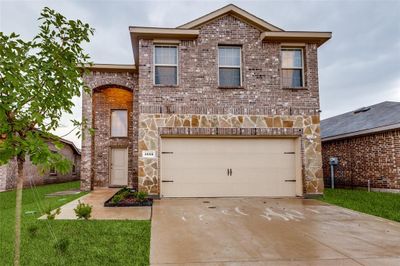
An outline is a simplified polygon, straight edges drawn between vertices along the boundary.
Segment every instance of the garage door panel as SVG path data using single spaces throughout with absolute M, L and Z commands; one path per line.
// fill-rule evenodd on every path
M 226 161 L 220 159 L 227 155 L 221 154 L 223 153 L 217 154 L 211 154 L 205 153 L 207 154 L 189 153 L 184 153 L 174 152 L 174 154 L 168 155 L 164 155 L 166 161 L 167 160 L 175 160 L 184 161 L 186 167 L 199 167 L 199 163 L 200 164 L 206 161 L 207 161 L 207 165 L 218 165 L 226 163 Z M 190 160 L 187 159 L 190 158 Z
M 218 182 L 220 179 L 222 183 L 226 180 L 224 172 L 227 170 L 208 168 L 206 170 L 213 173 L 207 173 L 206 171 L 202 170 L 200 170 L 196 173 L 195 174 L 193 169 L 185 168 L 183 168 L 179 170 L 179 176 L 172 171 L 174 170 L 165 170 L 164 175 L 165 179 L 162 180 L 174 180 L 175 184 L 182 183 L 190 183 L 194 184 L 205 183 L 209 182 L 214 183 Z
M 295 170 L 294 139 L 242 139 L 236 138 L 232 139 L 212 138 L 167 138 L 162 140 L 161 150 L 168 153 L 162 153 L 161 162 L 161 170 L 162 180 L 174 181 L 167 183 L 163 182 L 161 188 L 162 196 L 170 197 L 255 196 L 295 196 L 295 182 L 284 182 L 295 178 Z M 228 175 L 227 169 L 232 169 L 232 175 Z
M 199 184 L 194 190 L 192 184 L 180 184 L 179 187 L 173 184 L 167 183 L 163 185 L 171 188 L 165 188 L 169 191 L 166 197 L 250 197 L 262 197 L 266 196 L 271 197 L 281 197 L 282 193 L 286 193 L 287 188 L 279 189 L 272 189 L 271 187 L 265 186 L 255 188 L 249 184 L 244 185 L 242 184 L 231 184 L 229 187 L 229 193 L 226 192 L 226 184 L 222 183 L 217 183 L 213 184 L 207 183 Z M 267 196 L 265 193 L 266 190 L 271 192 Z

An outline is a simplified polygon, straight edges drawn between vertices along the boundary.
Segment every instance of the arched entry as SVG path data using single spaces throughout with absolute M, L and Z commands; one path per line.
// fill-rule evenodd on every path
M 134 95 L 132 89 L 117 85 L 104 85 L 93 89 L 92 97 L 92 123 L 94 130 L 92 145 L 92 152 L 93 178 L 92 183 L 94 187 L 123 186 L 137 187 L 136 168 L 134 165 L 134 146 L 136 133 L 133 125 L 137 119 L 134 114 Z

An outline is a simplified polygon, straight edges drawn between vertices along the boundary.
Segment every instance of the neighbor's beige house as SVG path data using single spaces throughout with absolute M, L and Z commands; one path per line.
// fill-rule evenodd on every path
M 83 95 L 83 117 L 92 123 L 95 133 L 91 138 L 88 133 L 82 142 L 81 190 L 90 190 L 94 187 L 129 186 L 163 197 L 254 196 L 309 196 L 323 193 L 320 129 L 320 116 L 317 51 L 320 46 L 331 38 L 331 32 L 285 31 L 233 5 L 229 5 L 176 28 L 129 27 L 135 61 L 133 65 L 114 65 L 100 64 L 89 67 L 90 73 L 84 76 L 85 83 L 91 88 L 90 92 Z
M 51 151 L 59 153 L 71 162 L 72 168 L 70 172 L 63 174 L 59 173 L 53 168 L 45 172 L 40 171 L 40 169 L 30 161 L 28 155 L 24 164 L 24 181 L 23 183 L 24 187 L 29 187 L 39 185 L 59 183 L 80 180 L 80 174 L 81 152 L 74 144 L 74 143 L 64 139 L 59 139 L 63 146 L 61 149 L 57 149 L 52 143 L 48 143 L 49 148 Z M 0 166 L 0 191 L 12 190 L 16 188 L 17 178 L 17 162 L 15 158 L 6 164 Z

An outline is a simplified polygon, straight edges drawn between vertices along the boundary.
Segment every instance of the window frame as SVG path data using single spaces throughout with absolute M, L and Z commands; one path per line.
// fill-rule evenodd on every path
M 129 110 L 127 109 L 110 109 L 110 138 L 127 138 L 129 134 Z M 112 117 L 112 113 L 115 111 L 125 111 L 127 115 L 126 116 L 126 126 L 127 124 L 126 131 L 126 136 L 113 136 L 113 126 L 112 121 L 113 121 Z
M 52 166 L 51 168 L 50 166 L 49 172 L 49 176 L 56 176 L 57 174 L 57 172 L 54 166 Z
M 305 77 L 304 73 L 305 69 L 304 59 L 304 47 L 290 47 L 284 46 L 280 48 L 281 54 L 281 87 L 285 89 L 285 88 L 292 89 L 300 89 L 305 88 Z M 300 50 L 301 52 L 301 57 L 302 63 L 301 67 L 297 67 L 285 68 L 283 66 L 283 51 L 285 50 Z M 301 86 L 296 87 L 290 86 L 284 86 L 283 75 L 283 70 L 301 70 L 301 74 L 302 82 Z
M 158 44 L 153 44 L 153 85 L 156 86 L 179 86 L 179 45 L 175 44 L 160 44 L 156 43 Z M 177 67 L 176 68 L 177 73 L 176 78 L 176 84 L 158 84 L 156 83 L 155 74 L 155 70 L 157 66 Z M 175 47 L 176 49 L 176 64 L 156 64 L 156 47 Z
M 52 165 L 49 169 L 49 176 L 57 176 L 58 174 L 56 168 L 53 166 Z M 57 153 L 57 151 L 51 150 L 52 153 L 55 154 Z
M 217 67 L 218 87 L 223 88 L 241 88 L 243 83 L 242 64 L 242 46 L 240 45 L 234 45 L 220 44 L 218 45 L 217 54 L 217 60 L 218 64 Z M 239 67 L 235 66 L 222 66 L 221 68 L 219 57 L 220 52 L 220 48 L 224 48 L 222 47 L 226 47 L 233 48 L 231 47 L 238 48 L 239 48 Z M 225 86 L 220 84 L 220 76 L 219 71 L 220 73 L 220 68 L 236 69 L 239 68 L 240 79 L 240 83 L 239 86 Z

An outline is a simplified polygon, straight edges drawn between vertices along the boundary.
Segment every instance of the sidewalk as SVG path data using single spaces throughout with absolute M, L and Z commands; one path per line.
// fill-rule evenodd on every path
M 150 220 L 151 216 L 151 207 L 104 207 L 104 202 L 113 196 L 119 189 L 117 188 L 96 188 L 88 194 L 80 198 L 66 204 L 61 207 L 61 213 L 57 215 L 55 219 L 66 220 L 73 220 L 77 219 L 74 209 L 78 205 L 78 201 L 80 201 L 89 204 L 94 207 L 92 209 L 91 220 Z M 46 216 L 43 216 L 38 219 L 46 219 Z

